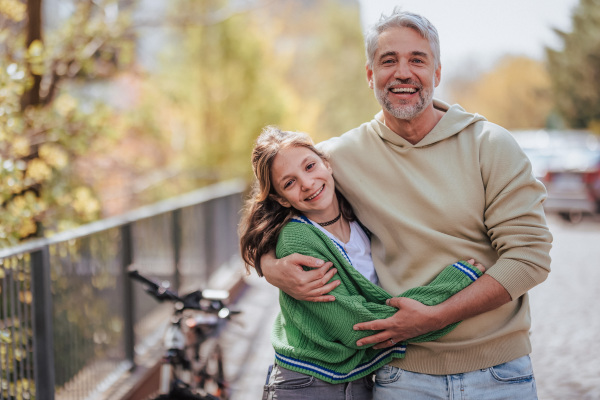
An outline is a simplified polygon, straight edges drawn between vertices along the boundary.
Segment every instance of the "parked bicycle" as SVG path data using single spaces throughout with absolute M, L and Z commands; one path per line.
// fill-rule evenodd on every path
M 229 393 L 224 371 L 222 352 L 218 338 L 226 320 L 240 311 L 232 310 L 226 306 L 225 302 L 229 295 L 228 291 L 206 289 L 202 291 L 194 291 L 180 297 L 177 293 L 171 291 L 166 283 L 160 284 L 142 275 L 136 270 L 132 270 L 128 272 L 131 278 L 144 284 L 146 292 L 160 302 L 167 301 L 174 303 L 174 311 L 171 322 L 167 328 L 164 337 L 165 353 L 161 361 L 159 391 L 154 400 L 229 400 Z

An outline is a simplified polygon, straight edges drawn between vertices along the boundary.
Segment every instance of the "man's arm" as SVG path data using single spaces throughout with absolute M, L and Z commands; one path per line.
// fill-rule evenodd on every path
M 448 325 L 495 309 L 511 301 L 511 297 L 504 287 L 493 278 L 484 274 L 472 284 L 440 304 L 433 306 L 426 306 L 415 300 L 399 297 L 388 300 L 387 304 L 399 309 L 393 317 L 356 324 L 354 330 L 370 330 L 381 331 L 376 334 L 363 338 L 356 343 L 360 346 L 368 344 L 381 343 L 374 348 L 383 348 L 391 345 L 389 338 L 395 342 L 404 341 L 422 334 L 440 329 Z
M 428 307 L 410 299 L 403 298 L 395 299 L 390 304 L 400 309 L 393 317 L 364 324 L 356 324 L 355 328 L 380 330 L 381 332 L 359 341 L 363 344 L 379 342 L 379 347 L 387 347 L 390 338 L 395 341 L 408 339 L 439 328 L 495 309 L 519 297 L 547 277 L 550 261 L 549 253 L 552 237 L 546 225 L 542 204 L 545 197 L 544 187 L 533 177 L 530 163 L 510 133 L 491 125 L 489 134 L 480 144 L 481 173 L 485 190 L 486 201 L 484 217 L 492 247 L 499 253 L 499 259 L 487 270 L 485 275 L 468 287 L 442 303 Z
M 295 299 L 316 302 L 327 302 L 335 300 L 335 296 L 327 294 L 340 284 L 340 280 L 335 280 L 327 284 L 337 272 L 336 268 L 332 268 L 333 264 L 316 258 L 295 253 L 277 260 L 273 250 L 263 256 L 260 261 L 263 274 L 266 280 L 271 284 Z M 315 269 L 308 271 L 304 271 L 303 266 Z

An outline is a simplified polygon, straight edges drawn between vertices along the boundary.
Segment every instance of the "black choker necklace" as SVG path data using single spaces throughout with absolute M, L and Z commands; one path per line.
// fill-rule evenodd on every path
M 331 225 L 335 223 L 340 219 L 341 215 L 341 210 L 339 214 L 338 215 L 338 216 L 331 220 L 323 223 L 318 223 L 320 226 L 325 227 Z

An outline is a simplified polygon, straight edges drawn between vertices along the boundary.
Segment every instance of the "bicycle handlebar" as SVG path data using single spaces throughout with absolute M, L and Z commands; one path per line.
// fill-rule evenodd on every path
M 179 301 L 183 302 L 184 300 L 179 297 L 176 293 L 164 287 L 158 283 L 141 275 L 137 270 L 130 270 L 128 273 L 131 278 L 140 282 L 146 285 L 146 291 L 158 300 L 161 301 L 166 300 L 175 301 Z
M 225 306 L 224 302 L 220 299 L 203 296 L 202 291 L 195 291 L 181 297 L 176 293 L 168 289 L 156 282 L 142 275 L 136 270 L 131 270 L 127 272 L 131 278 L 144 284 L 146 291 L 156 299 L 161 302 L 165 300 L 176 302 L 181 302 L 182 306 L 179 311 L 186 309 L 201 311 L 219 315 L 219 318 L 228 318 L 232 315 L 241 313 L 240 311 L 232 310 Z

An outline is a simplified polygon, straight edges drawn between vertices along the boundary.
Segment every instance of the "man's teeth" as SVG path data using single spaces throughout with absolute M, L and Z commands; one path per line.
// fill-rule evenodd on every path
M 394 93 L 416 93 L 417 90 L 414 88 L 391 88 L 390 90 Z
M 314 194 L 308 197 L 306 200 L 311 200 L 320 194 L 324 188 L 324 186 L 322 186 L 321 189 L 320 189 Z

